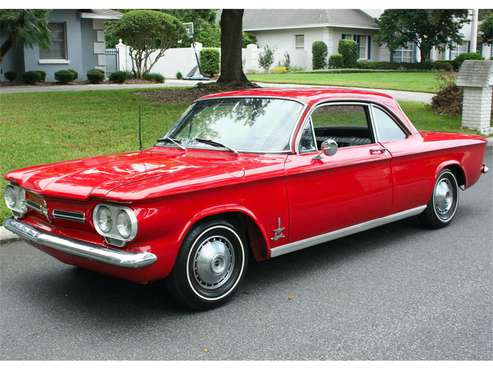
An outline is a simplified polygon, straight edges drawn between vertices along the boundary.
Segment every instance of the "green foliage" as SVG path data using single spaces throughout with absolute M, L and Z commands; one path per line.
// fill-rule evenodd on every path
M 340 54 L 334 54 L 329 57 L 329 67 L 334 68 L 343 68 L 344 66 L 343 60 L 343 56 Z
M 74 73 L 72 71 L 68 70 L 60 70 L 56 72 L 55 72 L 54 76 L 56 81 L 62 84 L 66 84 L 70 82 L 74 81 L 75 77 Z
M 176 75 L 176 79 L 180 80 L 183 79 L 183 76 L 181 72 L 177 72 Z
M 490 13 L 482 22 L 479 29 L 481 31 L 482 35 L 482 41 L 485 43 L 493 43 L 493 13 Z
M 361 60 L 357 62 L 357 67 L 361 69 L 382 70 L 391 70 L 412 71 L 421 70 L 425 71 L 432 70 L 442 70 L 449 71 L 453 69 L 453 62 L 444 60 L 432 62 L 416 63 L 401 63 L 391 62 L 375 61 Z
M 219 49 L 209 48 L 203 48 L 200 52 L 200 64 L 202 72 L 206 74 L 211 76 L 215 75 L 219 72 L 220 58 L 220 54 Z
M 288 70 L 290 69 L 291 63 L 290 56 L 288 52 L 285 52 L 284 57 L 284 59 L 282 65 Z
M 344 68 L 352 68 L 356 66 L 359 58 L 359 49 L 357 44 L 355 41 L 347 39 L 343 39 L 339 41 L 338 49 L 338 53 L 342 55 L 343 63 Z
M 164 76 L 159 73 L 145 73 L 143 76 L 144 79 L 147 80 L 159 83 L 164 83 L 165 79 Z
M 39 82 L 44 82 L 46 79 L 46 72 L 41 70 L 37 70 L 36 73 L 37 71 L 40 77 Z
M 256 44 L 257 42 L 256 36 L 248 32 L 243 32 L 243 48 L 246 48 L 248 44 Z
M 400 47 L 404 47 L 409 43 L 415 43 L 420 50 L 421 54 L 421 62 L 429 61 L 432 48 L 435 47 L 442 51 L 445 46 L 453 47 L 454 44 L 462 42 L 461 28 L 464 24 L 469 22 L 467 10 L 455 9 L 386 9 L 377 21 L 379 28 L 377 36 L 377 41 L 381 44 L 387 44 L 390 50 L 394 50 Z
M 119 43 L 119 39 L 115 34 L 115 27 L 114 29 L 115 22 L 113 21 L 108 21 L 104 23 L 105 40 L 105 44 L 106 48 L 115 48 L 118 43 Z
M 150 10 L 133 10 L 124 14 L 112 27 L 115 36 L 122 39 L 124 44 L 130 46 L 130 54 L 133 64 L 133 72 L 137 78 L 141 78 L 144 73 L 150 71 L 155 64 L 164 54 L 167 49 L 178 45 L 178 41 L 185 39 L 186 35 L 185 29 L 181 21 L 172 15 L 163 12 Z
M 104 81 L 105 75 L 104 71 L 103 71 L 100 69 L 95 68 L 90 70 L 87 73 L 87 77 L 91 84 L 97 84 L 103 81 Z
M 27 71 L 22 74 L 22 81 L 29 84 L 34 84 L 41 81 L 42 77 L 42 75 L 38 72 L 40 71 Z
M 478 53 L 464 53 L 459 55 L 453 60 L 454 68 L 458 71 L 462 64 L 465 60 L 483 60 L 484 58 Z
M 175 17 L 182 22 L 193 22 L 194 26 L 194 40 L 203 44 L 204 47 L 220 47 L 220 31 L 215 21 L 216 17 L 216 9 L 167 9 L 162 11 Z M 187 47 L 191 46 L 191 40 L 184 36 L 180 45 L 180 47 Z
M 77 80 L 78 78 L 78 72 L 76 70 L 72 69 L 66 69 L 69 71 L 74 75 L 74 80 Z
M 314 70 L 321 69 L 325 69 L 327 66 L 327 57 L 328 53 L 327 46 L 323 41 L 315 41 L 312 45 L 312 65 Z
M 267 45 L 263 47 L 263 51 L 259 53 L 258 62 L 260 67 L 267 71 L 269 70 L 274 61 L 274 49 L 270 48 L 271 47 Z
M 195 38 L 194 36 L 195 41 L 200 42 L 203 46 L 209 48 L 219 48 L 221 44 L 220 28 L 215 24 L 206 24 L 200 28 L 199 32 L 196 32 Z
M 453 71 L 454 69 L 454 65 L 453 61 L 447 60 L 438 60 L 431 63 L 432 69 L 442 71 Z
M 9 71 L 4 73 L 5 78 L 10 82 L 13 82 L 17 77 L 17 72 L 13 71 Z
M 0 46 L 0 64 L 4 56 L 11 48 L 16 43 L 21 43 L 28 47 L 31 47 L 36 44 L 43 48 L 49 47 L 51 40 L 51 33 L 48 27 L 48 10 L 34 9 L 2 9 L 0 12 L 0 34 L 5 37 L 3 42 Z
M 130 72 L 122 71 L 117 71 L 110 74 L 109 79 L 111 82 L 118 83 L 122 84 L 123 83 L 132 77 L 132 75 Z M 144 75 L 145 77 L 145 72 Z

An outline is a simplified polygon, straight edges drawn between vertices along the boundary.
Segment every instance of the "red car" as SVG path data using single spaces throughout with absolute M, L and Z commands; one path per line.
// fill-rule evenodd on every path
M 201 309 L 217 306 L 232 296 L 245 275 L 249 258 L 261 261 L 412 216 L 418 216 L 424 225 L 433 228 L 446 227 L 453 219 L 458 206 L 459 192 L 473 185 L 488 169 L 483 163 L 487 141 L 480 136 L 450 133 L 418 132 L 393 98 L 384 94 L 346 89 L 311 88 L 307 89 L 256 89 L 208 95 L 194 102 L 172 129 L 151 148 L 145 150 L 30 167 L 8 173 L 5 199 L 14 216 L 5 222 L 6 228 L 63 262 L 140 283 L 164 279 L 176 299 L 192 308 Z

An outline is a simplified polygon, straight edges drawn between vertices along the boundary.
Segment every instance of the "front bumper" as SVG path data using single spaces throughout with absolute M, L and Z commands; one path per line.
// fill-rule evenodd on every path
M 107 264 L 114 266 L 126 268 L 140 268 L 148 266 L 156 262 L 158 258 L 154 254 L 147 252 L 132 253 L 127 251 L 104 248 L 97 245 L 60 237 L 52 234 L 41 231 L 23 222 L 10 218 L 5 221 L 4 225 L 6 229 L 16 234 L 20 237 L 33 243 L 48 247 L 68 254 Z

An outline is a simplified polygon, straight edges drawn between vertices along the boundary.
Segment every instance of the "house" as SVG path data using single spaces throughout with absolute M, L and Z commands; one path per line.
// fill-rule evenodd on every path
M 276 50 L 276 63 L 281 62 L 282 54 L 287 52 L 296 66 L 311 70 L 311 63 L 312 57 L 311 48 L 313 41 L 322 41 L 326 43 L 329 55 L 337 53 L 339 40 L 348 38 L 355 40 L 359 47 L 360 60 L 387 61 L 414 63 L 420 60 L 419 51 L 415 44 L 411 44 L 391 52 L 386 45 L 378 45 L 375 36 L 378 31 L 378 26 L 375 20 L 384 10 L 378 9 L 370 10 L 350 9 L 265 9 L 257 10 L 249 9 L 244 12 L 243 23 L 243 30 L 256 36 L 258 48 L 262 48 L 267 45 Z M 470 51 L 472 29 L 470 24 L 466 24 L 461 31 L 464 37 L 464 43 L 453 48 L 446 48 L 441 51 L 437 49 L 432 52 L 432 60 L 452 60 L 459 54 Z M 478 42 L 478 50 L 486 58 L 491 57 L 493 48 L 489 45 Z
M 41 49 L 35 44 L 32 48 L 18 43 L 6 54 L 0 68 L 0 79 L 4 80 L 4 73 L 8 71 L 15 71 L 19 74 L 25 71 L 36 70 L 46 71 L 48 81 L 54 81 L 54 73 L 61 69 L 75 69 L 83 79 L 89 69 L 95 68 L 106 69 L 104 22 L 117 19 L 122 15 L 114 10 L 92 9 L 68 9 L 66 10 L 52 10 L 49 14 L 49 27 L 52 33 L 52 43 L 48 49 Z M 0 34 L 0 44 L 5 39 Z

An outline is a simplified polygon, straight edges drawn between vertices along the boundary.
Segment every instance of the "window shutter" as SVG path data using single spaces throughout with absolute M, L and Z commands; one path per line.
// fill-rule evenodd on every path
M 371 58 L 371 35 L 368 35 L 368 44 L 367 59 L 370 60 Z

